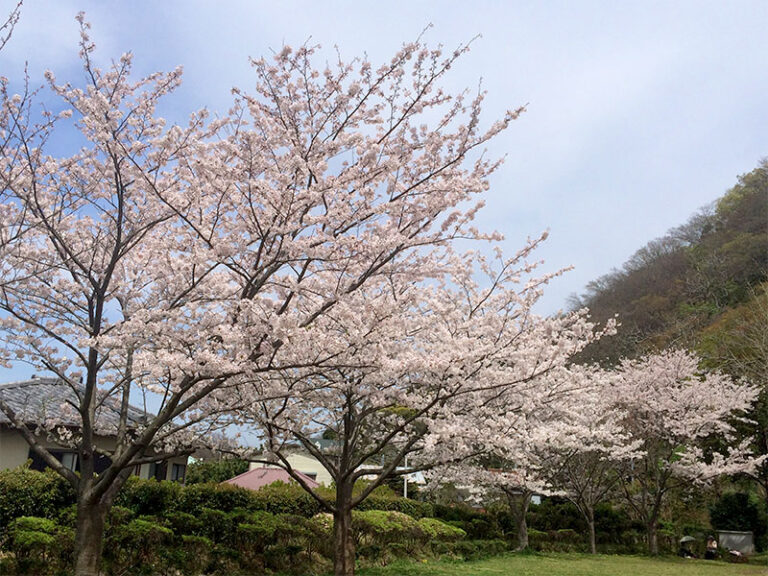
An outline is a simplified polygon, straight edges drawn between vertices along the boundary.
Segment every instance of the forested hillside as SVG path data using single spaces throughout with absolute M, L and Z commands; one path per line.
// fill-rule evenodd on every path
M 604 321 L 618 313 L 620 324 L 616 337 L 604 339 L 587 349 L 581 359 L 588 361 L 613 362 L 623 356 L 635 356 L 646 351 L 673 346 L 695 349 L 711 364 L 743 376 L 765 376 L 766 321 L 768 316 L 768 159 L 753 171 L 739 178 L 738 183 L 716 202 L 693 215 L 688 221 L 638 250 L 622 267 L 590 283 L 584 295 L 573 298 L 572 307 L 588 306 L 597 320 Z
M 602 321 L 617 314 L 620 324 L 616 336 L 603 339 L 584 350 L 580 361 L 612 364 L 623 356 L 633 357 L 649 351 L 672 347 L 696 350 L 707 368 L 719 369 L 733 376 L 762 386 L 762 391 L 751 416 L 752 424 L 742 424 L 742 433 L 754 438 L 753 450 L 759 454 L 768 454 L 768 160 L 764 160 L 755 170 L 739 178 L 738 183 L 716 202 L 693 215 L 684 225 L 671 230 L 663 237 L 652 241 L 635 253 L 623 267 L 590 283 L 585 294 L 572 300 L 573 307 L 588 306 L 596 319 Z M 763 497 L 768 498 L 768 462 L 760 467 L 755 478 L 762 488 Z

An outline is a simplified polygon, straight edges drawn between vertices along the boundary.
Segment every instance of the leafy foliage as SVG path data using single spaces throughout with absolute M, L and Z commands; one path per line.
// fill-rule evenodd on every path
M 42 472 L 31 470 L 26 465 L 19 468 L 0 471 L 0 539 L 13 519 L 24 516 L 32 516 L 52 519 L 57 517 L 60 511 L 74 502 L 75 496 L 72 489 L 63 478 L 49 470 Z
M 187 468 L 185 479 L 186 484 L 190 485 L 204 483 L 219 483 L 232 478 L 247 471 L 248 469 L 248 462 L 243 460 L 235 459 L 223 459 L 221 460 L 209 460 L 190 463 Z

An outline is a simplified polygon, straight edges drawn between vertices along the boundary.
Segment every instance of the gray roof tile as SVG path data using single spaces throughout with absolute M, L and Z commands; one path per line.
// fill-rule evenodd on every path
M 57 378 L 38 378 L 27 380 L 0 384 L 0 396 L 14 412 L 30 424 L 40 423 L 44 421 L 60 426 L 80 427 L 80 418 L 72 404 L 79 405 L 78 394 L 83 394 L 84 388 L 80 388 L 77 392 Z M 102 434 L 115 434 L 119 423 L 120 402 L 118 397 L 113 396 L 104 400 L 97 409 L 96 420 L 96 431 Z M 130 405 L 128 413 L 129 426 L 136 427 L 144 423 L 148 415 L 140 409 Z M 0 424 L 10 424 L 8 417 L 0 409 Z

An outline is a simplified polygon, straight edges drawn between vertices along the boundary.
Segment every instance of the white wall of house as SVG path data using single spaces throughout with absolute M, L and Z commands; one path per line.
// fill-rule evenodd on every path
M 304 454 L 295 453 L 289 455 L 287 459 L 292 468 L 314 479 L 322 485 L 329 486 L 333 481 L 332 477 L 319 461 L 312 457 Z M 262 463 L 251 462 L 249 469 L 253 469 L 268 466 Z
M 0 428 L 0 470 L 4 469 L 15 468 L 24 464 L 28 460 L 29 445 L 18 432 L 4 428 Z

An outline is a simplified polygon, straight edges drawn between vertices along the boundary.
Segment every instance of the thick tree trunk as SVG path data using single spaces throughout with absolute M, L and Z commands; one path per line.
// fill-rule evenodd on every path
M 522 515 L 517 523 L 517 527 L 518 543 L 517 550 L 524 550 L 528 548 L 529 544 L 529 539 L 528 532 L 527 523 L 525 515 Z
M 656 524 L 655 520 L 654 522 L 649 523 L 647 529 L 647 534 L 649 553 L 654 556 L 659 555 L 658 538 Z
M 352 516 L 351 509 L 345 506 L 334 513 L 334 576 L 354 576 L 355 562 L 355 543 L 352 530 Z
M 527 521 L 526 517 L 530 504 L 532 493 L 525 491 L 521 493 L 507 493 L 510 508 L 515 522 L 517 534 L 518 545 L 516 549 L 520 551 L 528 548 L 529 544 Z
M 98 576 L 100 572 L 104 527 L 109 506 L 102 503 L 93 504 L 86 501 L 79 501 L 77 507 L 77 521 L 75 539 L 75 576 Z
M 336 497 L 336 505 L 334 515 L 334 576 L 353 576 L 355 568 L 355 541 L 352 529 L 352 516 L 353 484 L 344 482 L 337 484 Z

